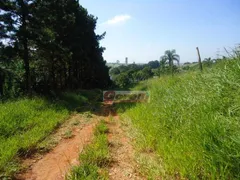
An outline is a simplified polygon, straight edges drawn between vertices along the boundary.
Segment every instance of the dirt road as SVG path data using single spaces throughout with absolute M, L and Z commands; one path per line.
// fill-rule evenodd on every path
M 41 155 L 35 155 L 32 157 L 24 160 L 22 164 L 26 167 L 26 170 L 16 176 L 16 179 L 23 180 L 23 179 L 30 180 L 63 180 L 68 172 L 72 166 L 80 164 L 78 160 L 79 155 L 82 151 L 86 145 L 90 143 L 93 137 L 93 130 L 95 126 L 100 119 L 105 119 L 107 123 L 109 130 L 108 138 L 109 142 L 109 148 L 111 156 L 112 162 L 110 163 L 108 168 L 109 172 L 109 178 L 114 180 L 137 179 L 144 179 L 137 171 L 137 165 L 134 160 L 134 150 L 131 144 L 129 139 L 124 132 L 121 127 L 121 123 L 117 114 L 113 111 L 112 107 L 108 105 L 103 105 L 100 115 L 93 115 L 91 119 L 88 123 L 84 124 L 84 116 L 76 115 L 71 118 L 61 127 L 57 131 L 53 136 L 57 137 L 62 136 L 61 137 L 57 145 L 49 152 L 45 154 Z M 67 131 L 71 132 L 68 138 L 62 138 L 63 134 Z

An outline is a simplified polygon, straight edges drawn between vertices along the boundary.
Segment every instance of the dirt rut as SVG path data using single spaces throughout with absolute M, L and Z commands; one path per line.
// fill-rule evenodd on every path
M 123 129 L 122 129 L 120 120 L 118 115 L 114 111 L 110 111 L 110 114 L 114 117 L 109 117 L 107 122 L 108 122 L 109 131 L 108 138 L 110 146 L 110 152 L 112 159 L 112 163 L 110 164 L 109 171 L 109 178 L 112 180 L 125 180 L 134 179 L 139 180 L 146 179 L 137 171 L 138 167 L 138 166 L 134 160 L 134 150 L 130 142 L 130 139 L 126 135 Z
M 62 139 L 59 143 L 55 148 L 45 155 L 39 160 L 33 160 L 34 163 L 30 165 L 30 168 L 24 173 L 19 175 L 16 179 L 23 180 L 64 180 L 66 173 L 70 170 L 72 166 L 79 164 L 78 160 L 79 154 L 83 149 L 91 140 L 93 136 L 93 129 L 97 122 L 93 123 L 87 124 L 83 126 L 76 127 L 72 129 L 72 137 L 68 139 Z M 30 160 L 25 160 L 28 161 Z
M 72 166 L 79 164 L 78 158 L 80 153 L 86 145 L 90 143 L 93 137 L 93 130 L 97 123 L 101 119 L 106 119 L 109 128 L 108 139 L 110 145 L 109 147 L 112 160 L 108 168 L 109 174 L 109 179 L 116 180 L 125 180 L 134 179 L 138 180 L 145 179 L 137 170 L 138 166 L 134 160 L 134 150 L 130 142 L 130 140 L 124 131 L 121 126 L 121 122 L 119 117 L 113 109 L 111 105 L 107 105 L 105 104 L 102 108 L 101 113 L 98 115 L 93 117 L 90 123 L 89 123 L 72 128 L 72 137 L 68 139 L 61 139 L 57 146 L 48 153 L 40 157 L 42 158 L 37 157 L 25 160 L 26 161 L 22 164 L 26 163 L 28 167 L 26 172 L 18 175 L 15 179 L 22 180 L 64 180 L 67 173 L 68 173 Z M 73 117 L 68 123 L 68 125 L 74 123 L 78 117 Z M 59 128 L 58 133 L 61 134 L 67 130 L 63 128 Z

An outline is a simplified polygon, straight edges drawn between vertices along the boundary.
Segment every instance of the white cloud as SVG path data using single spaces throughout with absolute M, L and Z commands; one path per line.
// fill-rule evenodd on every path
M 102 24 L 113 25 L 125 22 L 131 19 L 131 16 L 126 14 L 127 15 L 118 15 L 114 17 L 111 19 L 110 19 L 104 23 Z

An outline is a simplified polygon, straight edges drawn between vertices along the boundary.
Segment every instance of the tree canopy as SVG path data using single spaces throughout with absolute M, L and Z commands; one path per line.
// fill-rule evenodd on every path
M 72 90 L 80 88 L 105 88 L 111 84 L 111 81 L 108 73 L 109 69 L 106 65 L 102 55 L 105 49 L 100 46 L 100 41 L 105 37 L 106 33 L 98 35 L 95 32 L 97 21 L 96 17 L 88 13 L 87 9 L 83 8 L 77 0 L 3 0 L 0 4 L 0 8 L 1 12 L 0 17 L 0 36 L 1 40 L 0 53 L 0 70 L 1 77 L 0 86 L 2 95 L 7 94 L 11 91 L 14 95 L 13 89 L 17 89 L 18 93 L 32 93 L 32 91 L 39 93 L 47 93 L 51 91 L 57 91 Z M 13 72 L 11 75 L 2 69 L 9 69 Z
M 167 62 L 168 62 L 169 66 L 171 68 L 171 72 L 173 76 L 174 70 L 174 62 L 175 60 L 178 64 L 178 66 L 180 61 L 180 57 L 177 53 L 176 55 L 176 50 L 172 49 L 174 50 L 169 50 L 165 51 L 164 57 L 163 55 L 161 58 L 161 60 Z

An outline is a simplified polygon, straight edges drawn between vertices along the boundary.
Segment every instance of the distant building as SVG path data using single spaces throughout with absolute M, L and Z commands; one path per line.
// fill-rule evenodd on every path
M 126 65 L 128 65 L 128 57 L 126 57 L 125 62 Z

